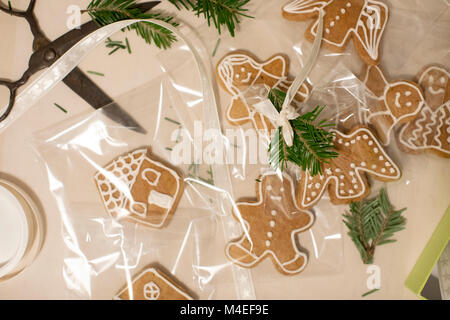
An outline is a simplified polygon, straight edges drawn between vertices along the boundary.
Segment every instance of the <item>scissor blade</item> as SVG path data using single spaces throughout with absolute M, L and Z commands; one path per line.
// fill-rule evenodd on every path
M 107 117 L 123 126 L 140 133 L 146 134 L 147 132 L 144 128 L 123 109 L 116 103 L 100 88 L 91 80 L 77 67 L 63 79 L 63 82 L 76 93 L 94 108 L 99 109 L 103 107 L 102 111 Z
M 99 26 L 92 20 L 85 23 L 78 28 L 80 29 L 73 29 L 59 37 L 51 43 L 52 48 L 56 51 L 58 55 L 62 55 L 78 42 L 86 36 L 99 28 Z M 161 1 L 152 1 L 150 2 L 146 2 L 135 5 L 134 8 L 139 8 L 142 12 L 146 12 L 158 5 Z

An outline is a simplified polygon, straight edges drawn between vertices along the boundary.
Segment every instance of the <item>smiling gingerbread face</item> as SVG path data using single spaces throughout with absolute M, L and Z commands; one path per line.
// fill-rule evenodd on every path
M 248 86 L 254 83 L 255 79 L 256 79 L 257 73 L 254 68 L 253 69 L 249 62 L 242 64 L 233 66 L 232 78 L 234 83 L 237 87 L 241 87 Z
M 427 104 L 432 110 L 436 110 L 438 108 L 447 101 L 450 100 L 450 83 L 449 78 L 450 74 L 444 69 L 437 66 L 431 66 L 424 70 L 422 74 L 419 75 L 419 84 L 423 89 L 425 93 L 425 97 Z
M 385 101 L 388 106 L 390 111 L 395 119 L 402 120 L 406 118 L 414 117 L 417 113 L 423 103 L 423 97 L 421 92 L 417 85 L 405 81 L 403 82 L 399 82 L 393 83 L 387 87 L 385 94 Z

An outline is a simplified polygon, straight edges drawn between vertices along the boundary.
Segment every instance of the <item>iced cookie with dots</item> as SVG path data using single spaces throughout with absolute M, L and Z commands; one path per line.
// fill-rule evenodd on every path
M 249 100 L 246 96 L 247 92 L 256 85 L 265 85 L 271 88 L 278 88 L 286 93 L 292 82 L 288 77 L 289 61 L 284 55 L 276 55 L 263 62 L 259 61 L 255 56 L 243 51 L 236 51 L 227 55 L 219 61 L 216 70 L 218 81 L 221 87 L 233 96 L 226 110 L 226 117 L 229 122 L 234 125 L 243 125 L 250 122 L 255 129 L 269 131 L 275 128 L 274 124 L 260 113 L 256 111 Z M 307 98 L 310 93 L 310 86 L 305 82 L 298 91 L 293 103 L 298 104 Z
M 374 94 L 377 101 L 376 105 L 366 109 L 363 122 L 374 127 L 382 143 L 387 146 L 390 142 L 395 128 L 414 119 L 423 107 L 425 100 L 420 86 L 412 81 L 400 80 L 388 82 L 379 66 L 367 66 L 364 71 L 362 76 L 362 80 L 370 91 Z
M 446 69 L 440 66 L 434 65 L 425 68 L 417 77 L 418 82 L 424 91 L 425 103 L 420 112 L 413 121 L 407 123 L 398 131 L 398 145 L 403 151 L 411 153 L 421 153 L 427 151 L 432 152 L 442 157 L 450 157 L 450 83 L 449 79 L 450 75 Z
M 105 207 L 109 215 L 115 219 L 132 221 L 149 227 L 160 228 L 165 226 L 174 212 L 183 193 L 184 181 L 179 173 L 173 169 L 163 164 L 152 157 L 148 148 L 143 148 L 126 154 L 117 158 L 111 163 L 96 173 L 94 179 Z
M 308 211 L 302 210 L 296 205 L 293 180 L 287 174 L 280 177 L 276 174 L 266 174 L 261 177 L 261 182 L 257 183 L 257 201 L 243 202 L 238 202 L 237 207 L 240 213 L 234 212 L 235 217 L 245 225 L 244 235 L 239 239 L 228 244 L 226 248 L 226 255 L 233 263 L 246 268 L 251 268 L 255 266 L 265 258 L 270 258 L 279 272 L 286 275 L 292 275 L 300 273 L 305 267 L 307 262 L 307 255 L 299 250 L 296 239 L 297 234 L 306 230 L 312 226 L 315 217 Z
M 306 32 L 305 36 L 307 40 L 313 42 L 316 37 L 319 23 L 319 12 L 323 12 L 323 36 L 322 45 L 331 51 L 340 53 L 345 51 L 348 41 L 352 39 L 358 54 L 365 63 L 371 65 L 377 65 L 380 60 L 380 50 L 381 40 L 388 20 L 389 10 L 387 6 L 381 1 L 368 0 L 294 0 L 284 6 L 282 10 L 283 16 L 287 19 L 297 21 L 302 21 L 315 19 Z
M 297 202 L 301 208 L 306 209 L 316 205 L 327 190 L 331 203 L 338 205 L 345 204 L 361 200 L 370 194 L 370 187 L 367 180 L 366 174 L 370 175 L 376 179 L 387 182 L 398 180 L 401 176 L 401 172 L 397 165 L 389 157 L 370 129 L 361 126 L 355 128 L 347 135 L 335 130 L 334 144 L 336 151 L 340 155 L 336 158 L 332 159 L 327 163 L 322 163 L 322 174 L 313 176 L 307 171 L 302 171 L 297 187 Z
M 193 299 L 184 288 L 175 281 L 172 276 L 167 274 L 158 268 L 150 266 L 134 277 L 130 285 L 126 285 L 120 289 L 118 293 L 113 298 L 113 300 L 193 300 Z

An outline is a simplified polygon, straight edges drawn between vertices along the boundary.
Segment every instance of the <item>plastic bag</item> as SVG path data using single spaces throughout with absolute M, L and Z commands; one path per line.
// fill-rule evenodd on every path
M 144 137 L 113 124 L 99 112 L 76 119 L 40 134 L 35 140 L 36 148 L 45 161 L 51 190 L 56 197 L 64 222 L 64 239 L 69 251 L 65 261 L 64 275 L 68 286 L 77 296 L 87 298 L 110 298 L 126 283 L 130 288 L 133 277 L 148 265 L 158 265 L 185 287 L 193 298 L 246 298 L 254 296 L 253 288 L 267 284 L 292 285 L 294 279 L 277 272 L 280 260 L 263 258 L 252 261 L 257 267 L 251 269 L 251 276 L 225 255 L 229 244 L 245 237 L 250 229 L 236 209 L 241 198 L 252 198 L 250 202 L 255 203 L 263 177 L 271 174 L 272 170 L 266 161 L 269 134 L 252 145 L 245 135 L 250 126 L 236 127 L 225 121 L 230 97 L 220 86 L 216 88 L 221 97 L 220 111 L 225 136 L 212 134 L 206 141 L 196 139 L 205 127 L 206 120 L 201 108 L 203 97 L 198 76 L 194 69 L 186 46 L 180 43 L 174 49 L 159 56 L 165 73 L 159 80 L 145 85 L 118 99 L 137 118 L 142 120 L 149 133 Z M 109 217 L 102 206 L 93 179 L 95 173 L 122 154 L 150 144 L 152 154 L 182 171 L 186 187 L 183 197 L 167 228 L 155 230 Z M 364 123 L 364 113 L 376 103 L 363 83 L 355 75 L 361 70 L 361 63 L 350 50 L 341 55 L 323 50 L 309 79 L 312 89 L 306 102 L 299 105 L 302 111 L 308 111 L 318 105 L 327 105 L 323 116 L 334 122 L 338 129 L 345 131 Z M 287 22 L 279 18 L 280 3 L 274 1 L 256 11 L 259 19 L 243 21 L 242 28 L 246 30 L 233 39 L 223 36 L 219 39 L 205 26 L 197 30 L 213 59 L 212 70 L 226 54 L 235 50 L 243 50 L 256 54 L 261 61 L 282 52 L 291 57 L 289 74 L 294 77 L 306 61 L 312 44 L 303 40 L 302 28 L 306 28 L 307 24 Z M 295 238 L 300 253 L 307 254 L 309 261 L 296 280 L 343 273 L 344 264 L 342 215 L 346 207 L 332 205 L 326 194 L 312 210 L 314 223 L 305 225 Z M 209 164 L 207 160 L 196 158 L 208 148 L 212 151 L 222 150 L 231 161 L 225 164 Z M 215 186 L 217 169 L 231 172 L 231 188 L 227 190 Z M 410 183 L 407 160 L 401 162 L 407 177 L 390 185 L 391 189 L 408 186 L 413 189 L 418 185 Z M 397 164 L 400 157 L 395 146 L 386 149 Z M 370 179 L 373 194 L 385 184 Z M 297 182 L 299 175 L 298 168 L 291 168 L 287 173 Z M 284 199 L 279 208 L 282 214 L 292 213 Z M 191 150 L 189 161 L 178 162 L 187 149 Z M 261 245 L 273 245 L 267 232 Z M 271 197 L 271 191 L 264 190 L 258 195 L 262 198 Z M 271 46 L 260 46 L 270 40 Z M 281 182 L 290 185 L 288 177 Z M 68 177 L 67 172 L 77 172 Z M 264 212 L 271 206 L 263 206 Z M 251 161 L 256 154 L 256 162 Z

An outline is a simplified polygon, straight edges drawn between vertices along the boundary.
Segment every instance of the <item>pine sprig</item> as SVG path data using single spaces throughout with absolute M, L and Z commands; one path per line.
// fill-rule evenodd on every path
M 325 129 L 334 125 L 329 123 L 324 119 L 317 123 L 315 122 L 325 107 L 317 107 L 313 110 L 302 115 L 295 119 L 290 121 L 292 127 L 294 131 L 293 145 L 289 147 L 285 143 L 282 132 L 282 128 L 278 128 L 269 146 L 269 163 L 276 169 L 284 170 L 288 161 L 292 162 L 301 167 L 303 171 L 309 171 L 312 176 L 322 173 L 322 163 L 327 163 L 329 159 L 337 157 L 338 153 L 334 151 L 334 146 L 332 142 L 334 134 Z M 277 89 L 272 89 L 269 94 L 269 99 L 278 111 L 280 111 L 287 94 L 282 91 Z
M 251 0 L 169 0 L 178 10 L 185 9 L 194 11 L 197 16 L 203 16 L 207 21 L 209 27 L 212 23 L 221 35 L 222 26 L 225 26 L 234 38 L 236 26 L 240 23 L 239 18 L 244 17 L 251 18 L 253 17 L 247 14 L 248 9 L 244 8 Z
M 406 224 L 406 220 L 402 215 L 406 208 L 399 210 L 394 210 L 388 199 L 385 189 L 381 189 L 378 196 L 373 199 L 360 202 L 354 202 L 350 204 L 350 212 L 344 215 L 344 223 L 349 230 L 348 234 L 358 250 L 361 256 L 363 263 L 372 265 L 376 247 L 380 245 L 396 242 L 393 238 L 394 233 L 403 230 Z
M 145 13 L 136 6 L 136 0 L 92 0 L 87 9 L 80 11 L 83 13 L 88 13 L 95 22 L 101 26 L 128 19 L 156 19 L 170 24 L 175 27 L 178 26 L 173 17 L 154 12 Z M 176 40 L 176 36 L 169 30 L 157 25 L 147 22 L 138 22 L 126 28 L 129 30 L 135 30 L 138 36 L 144 39 L 149 44 L 153 43 L 159 48 L 168 49 Z

